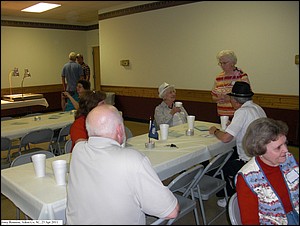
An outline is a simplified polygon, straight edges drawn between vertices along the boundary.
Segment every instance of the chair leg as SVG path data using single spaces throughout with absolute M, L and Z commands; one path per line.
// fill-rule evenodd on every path
M 194 213 L 196 225 L 200 225 L 200 223 L 199 219 L 197 205 L 194 210 Z M 191 191 L 191 196 L 192 200 L 196 201 L 195 200 L 195 198 L 194 193 L 195 192 Z
M 194 210 L 194 213 L 196 225 L 200 225 L 198 214 L 197 206 Z
M 19 220 L 20 220 L 20 210 L 17 206 L 16 211 L 16 219 Z
M 198 198 L 199 203 L 200 205 L 200 209 L 202 216 L 203 221 L 203 225 L 207 225 L 207 223 L 206 219 L 204 206 L 203 202 L 201 198 L 201 194 L 199 186 L 197 186 Z

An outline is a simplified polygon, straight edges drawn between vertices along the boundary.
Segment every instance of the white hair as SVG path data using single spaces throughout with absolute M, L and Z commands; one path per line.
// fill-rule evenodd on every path
M 217 58 L 219 62 L 221 57 L 227 57 L 225 58 L 229 60 L 233 63 L 235 64 L 233 65 L 237 64 L 237 58 L 234 52 L 235 51 L 229 50 L 224 50 L 220 51 L 217 55 Z

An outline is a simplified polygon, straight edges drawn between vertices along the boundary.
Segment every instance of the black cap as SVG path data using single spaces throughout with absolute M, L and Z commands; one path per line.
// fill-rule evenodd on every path
M 231 93 L 226 94 L 230 96 L 241 97 L 251 97 L 255 94 L 251 91 L 251 88 L 249 84 L 246 82 L 238 81 L 233 85 Z

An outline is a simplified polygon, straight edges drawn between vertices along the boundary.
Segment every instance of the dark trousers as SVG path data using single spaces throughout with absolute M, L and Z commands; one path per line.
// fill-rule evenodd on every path
M 224 177 L 226 181 L 226 186 L 227 192 L 229 197 L 233 195 L 236 191 L 235 188 L 236 188 L 235 183 L 235 177 L 237 173 L 237 172 L 247 163 L 241 160 L 236 159 L 234 160 L 230 160 L 224 165 L 223 169 Z
M 226 185 L 227 193 L 229 197 L 233 195 L 236 192 L 235 187 L 236 189 L 235 182 L 235 177 L 237 173 L 237 172 L 247 163 L 243 161 L 238 159 L 239 158 L 237 153 L 236 146 L 234 152 L 232 155 L 225 165 L 224 165 L 222 169 L 223 171 L 224 177 L 226 181 Z M 219 197 L 225 197 L 224 190 L 222 190 L 216 194 Z

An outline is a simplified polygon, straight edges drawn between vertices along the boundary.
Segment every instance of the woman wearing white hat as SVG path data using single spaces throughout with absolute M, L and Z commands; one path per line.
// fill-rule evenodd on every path
M 184 108 L 183 106 L 179 107 L 175 107 L 176 93 L 176 91 L 174 85 L 171 85 L 165 82 L 164 83 L 160 85 L 158 90 L 159 94 L 159 97 L 163 99 L 163 100 L 157 107 L 156 105 L 154 117 L 157 126 L 159 127 L 160 124 L 169 124 L 170 127 L 173 126 L 185 123 L 187 122 L 187 117 L 188 113 L 187 112 Z

